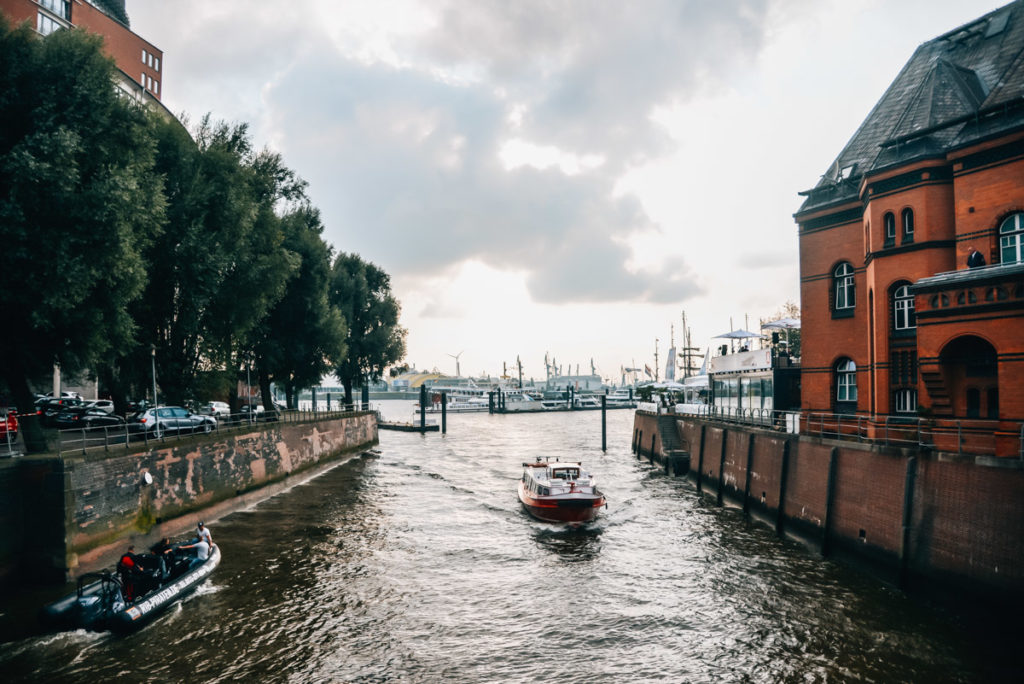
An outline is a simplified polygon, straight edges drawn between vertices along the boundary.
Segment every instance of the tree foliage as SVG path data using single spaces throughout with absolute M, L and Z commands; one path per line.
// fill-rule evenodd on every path
M 0 275 L 0 315 L 8 332 L 0 337 L 3 373 L 23 412 L 32 409 L 27 381 L 48 371 L 56 361 L 69 372 L 100 362 L 115 350 L 131 346 L 136 328 L 126 306 L 142 291 L 146 275 L 143 253 L 165 224 L 165 205 L 161 177 L 154 173 L 153 121 L 146 111 L 114 92 L 114 63 L 100 53 L 100 39 L 81 31 L 59 31 L 41 41 L 25 24 L 13 31 L 0 22 L 0 243 L 5 253 Z
M 328 302 L 327 292 L 331 279 L 331 248 L 320 238 L 323 228 L 318 210 L 308 205 L 299 208 L 283 217 L 284 248 L 299 257 L 299 267 L 287 284 L 284 295 L 270 311 L 255 343 L 258 366 L 262 370 L 259 383 L 266 384 L 262 396 L 267 400 L 270 380 L 284 388 L 289 408 L 295 408 L 297 390 L 316 384 L 325 373 L 345 360 L 347 327 L 341 313 Z
M 152 385 L 154 362 L 162 403 L 232 398 L 234 388 L 252 363 L 269 408 L 271 381 L 283 386 L 293 406 L 298 390 L 316 383 L 329 368 L 339 371 L 350 403 L 352 382 L 374 376 L 403 355 L 405 331 L 398 326 L 399 305 L 390 292 L 390 276 L 355 255 L 341 254 L 332 266 L 332 248 L 324 240 L 320 212 L 308 202 L 305 183 L 272 151 L 254 149 L 247 126 L 204 119 L 192 130 L 121 95 L 114 84 L 115 66 L 102 52 L 100 38 L 80 31 L 57 31 L 42 39 L 26 25 L 11 30 L 0 14 L 0 239 L 5 260 L 0 271 L 0 317 L 8 332 L 0 337 L 0 392 L 15 391 L 21 412 L 32 411 L 31 383 L 47 378 L 56 361 L 66 373 L 93 372 L 121 410 L 127 398 L 143 398 Z
M 336 259 L 333 267 L 330 299 L 341 313 L 348 325 L 346 360 L 336 366 L 335 371 L 345 390 L 345 404 L 352 404 L 352 387 L 366 380 L 379 380 L 386 367 L 404 357 L 406 330 L 399 325 L 400 305 L 391 292 L 390 276 L 376 265 L 365 261 L 355 254 L 340 253 Z

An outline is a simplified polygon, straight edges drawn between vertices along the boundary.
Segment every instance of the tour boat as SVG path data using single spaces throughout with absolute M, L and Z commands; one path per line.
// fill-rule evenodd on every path
M 530 514 L 543 521 L 563 523 L 580 524 L 594 519 L 601 508 L 607 505 L 605 497 L 597 488 L 594 478 L 584 470 L 579 462 L 554 462 L 538 457 L 537 461 L 523 463 L 523 474 L 518 486 L 518 495 L 523 505 Z
M 142 572 L 133 578 L 134 590 L 139 594 L 131 597 L 120 576 L 110 571 L 86 574 L 79 578 L 77 591 L 43 608 L 40 620 L 47 626 L 59 629 L 71 629 L 82 628 L 95 631 L 129 632 L 140 627 L 176 601 L 190 593 L 210 575 L 221 561 L 220 548 L 214 544 L 206 561 L 196 562 L 192 556 L 176 549 L 170 554 L 170 559 L 165 568 L 160 568 L 155 556 L 148 554 L 139 557 Z

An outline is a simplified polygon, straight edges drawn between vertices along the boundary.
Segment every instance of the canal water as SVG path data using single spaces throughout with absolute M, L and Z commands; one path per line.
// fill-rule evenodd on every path
M 513 415 L 461 414 L 448 416 L 448 435 L 382 432 L 379 454 L 358 458 L 245 511 L 208 523 L 225 556 L 222 565 L 197 593 L 137 633 L 126 637 L 77 632 L 40 636 L 0 644 L 0 672 L 4 681 L 411 682 L 942 682 L 1011 681 L 1020 661 L 956 615 L 912 600 L 875 579 L 821 558 L 699 495 L 687 481 L 671 478 L 631 454 L 632 410 L 608 412 L 608 451 L 601 452 L 600 412 Z M 596 524 L 573 530 L 532 520 L 521 509 L 514 493 L 522 462 L 540 455 L 584 461 L 608 497 L 609 507 Z M 409 402 L 383 402 L 386 416 L 409 420 Z

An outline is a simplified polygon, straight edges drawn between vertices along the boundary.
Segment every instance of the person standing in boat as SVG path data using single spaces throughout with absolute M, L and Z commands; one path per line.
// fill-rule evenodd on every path
M 204 541 L 212 548 L 213 544 L 211 535 L 209 529 L 205 527 L 204 523 L 200 521 L 197 526 L 197 541 Z
M 117 568 L 122 584 L 122 591 L 126 602 L 131 603 L 134 599 L 136 584 L 136 579 L 139 572 L 139 566 L 137 562 L 137 558 L 134 552 L 134 545 L 130 545 L 118 562 Z
M 168 574 L 167 559 L 174 549 L 171 545 L 168 537 L 164 537 L 156 544 L 150 548 L 151 553 L 157 558 L 162 580 L 166 579 Z

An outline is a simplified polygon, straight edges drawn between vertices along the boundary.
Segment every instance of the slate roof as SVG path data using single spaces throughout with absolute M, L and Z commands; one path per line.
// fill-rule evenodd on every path
M 130 28 L 129 18 L 126 11 L 126 0 L 87 0 L 91 4 L 100 9 L 103 13 Z
M 800 212 L 857 199 L 860 182 L 866 174 L 919 159 L 944 155 L 947 151 L 996 135 L 1024 127 L 1024 0 L 1016 1 L 921 45 L 814 188 L 809 191 Z

